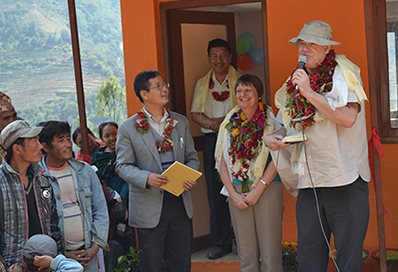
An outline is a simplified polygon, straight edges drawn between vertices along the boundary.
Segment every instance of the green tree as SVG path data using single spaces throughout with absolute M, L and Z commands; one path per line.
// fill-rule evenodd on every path
M 122 121 L 126 118 L 126 105 L 125 92 L 124 88 L 120 85 L 119 81 L 116 77 L 111 76 L 108 80 L 102 84 L 96 96 L 97 112 L 98 116 L 102 117 L 106 117 L 118 123 Z

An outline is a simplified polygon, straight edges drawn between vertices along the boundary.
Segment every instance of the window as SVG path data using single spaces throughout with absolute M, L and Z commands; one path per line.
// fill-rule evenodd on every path
M 33 124 L 48 120 L 66 120 L 72 123 L 78 116 L 73 65 L 72 50 L 70 36 L 67 1 L 7 1 L 3 2 L 0 11 L 0 56 L 0 91 L 7 93 L 11 98 L 19 117 L 23 118 Z
M 398 39 L 398 1 L 387 1 L 387 43 L 388 68 L 389 90 L 389 98 L 390 124 L 391 128 L 398 128 L 398 118 L 397 95 L 398 91 L 397 78 L 397 71 L 398 57 L 397 53 Z
M 75 1 L 77 22 L 82 69 L 83 83 L 85 95 L 87 118 L 87 125 L 97 131 L 97 127 L 103 120 L 110 120 L 119 123 L 125 120 L 127 116 L 125 94 L 124 65 L 120 9 L 120 0 L 106 0 L 102 1 L 90 0 L 83 1 Z
M 33 124 L 48 120 L 60 120 L 67 121 L 73 126 L 78 126 L 78 112 L 71 40 L 68 9 L 68 1 L 49 0 L 43 1 L 23 0 L 19 1 L 2 1 L 0 12 L 0 91 L 7 93 L 11 98 L 19 116 Z M 124 86 L 124 75 L 120 10 L 120 0 L 104 0 L 99 2 L 95 0 L 76 1 L 81 58 L 84 83 L 87 120 L 88 126 L 95 131 L 99 123 L 105 120 L 114 119 L 119 122 L 126 118 L 126 110 Z M 122 94 L 116 104 L 110 105 L 119 116 L 114 118 L 108 114 L 110 110 L 103 110 L 106 114 L 101 116 L 96 98 L 104 82 L 108 83 L 109 89 L 120 86 L 119 94 Z M 111 101 L 109 93 L 105 92 L 106 101 Z
M 369 27 L 367 27 L 369 71 L 371 95 L 372 117 L 373 125 L 377 127 L 383 142 L 388 143 L 398 143 L 398 0 L 385 0 L 381 1 L 371 0 L 365 0 L 365 6 L 367 9 L 366 22 Z

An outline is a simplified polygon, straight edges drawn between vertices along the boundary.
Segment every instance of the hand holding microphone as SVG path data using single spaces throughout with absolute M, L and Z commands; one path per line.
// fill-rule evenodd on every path
M 304 69 L 307 62 L 307 56 L 305 55 L 299 55 L 298 60 L 298 64 L 297 69 Z M 295 87 L 296 92 L 297 91 L 299 90 L 298 85 L 295 86 Z M 299 77 L 298 78 L 299 80 Z

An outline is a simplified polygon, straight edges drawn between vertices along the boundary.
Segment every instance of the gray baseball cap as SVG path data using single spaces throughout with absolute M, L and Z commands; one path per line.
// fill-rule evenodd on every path
M 16 120 L 7 125 L 1 132 L 0 135 L 0 144 L 3 149 L 6 150 L 19 138 L 32 138 L 38 136 L 42 129 L 42 127 L 31 127 L 27 121 L 23 120 Z
M 55 241 L 49 236 L 48 235 L 38 234 L 39 235 L 35 235 L 28 239 L 28 240 L 25 244 L 23 251 L 23 256 L 26 258 L 33 260 L 35 256 L 39 256 L 46 255 L 53 257 L 57 256 L 57 245 Z

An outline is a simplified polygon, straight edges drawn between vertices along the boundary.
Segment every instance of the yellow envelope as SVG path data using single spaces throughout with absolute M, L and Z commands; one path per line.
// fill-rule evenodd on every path
M 175 161 L 172 165 L 163 172 L 162 175 L 168 177 L 168 183 L 159 187 L 169 192 L 178 197 L 185 191 L 183 185 L 184 181 L 189 180 L 196 181 L 202 174 L 202 173 L 183 164 L 177 161 Z

